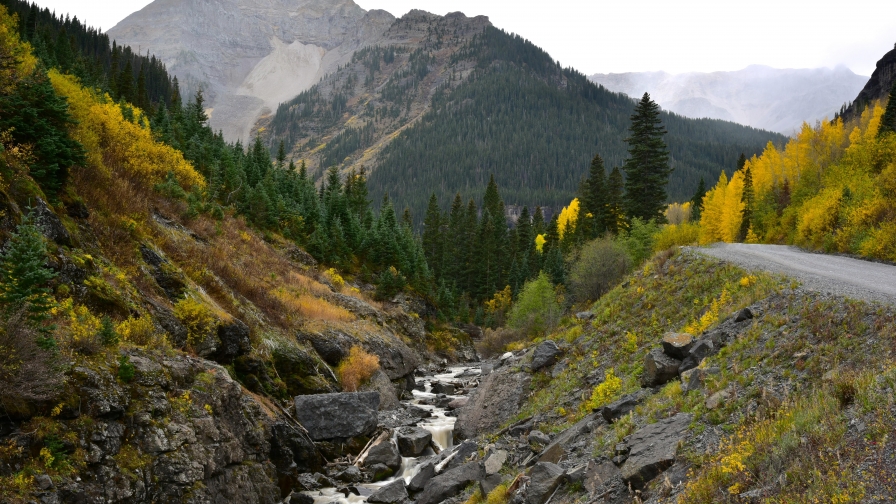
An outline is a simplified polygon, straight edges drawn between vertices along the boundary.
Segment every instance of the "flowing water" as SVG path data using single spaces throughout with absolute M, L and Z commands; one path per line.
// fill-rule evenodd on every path
M 432 416 L 420 420 L 416 425 L 431 432 L 434 443 L 442 450 L 451 448 L 453 444 L 453 431 L 456 418 L 447 415 L 448 409 L 424 403 L 437 397 L 431 390 L 434 382 L 455 383 L 460 379 L 466 380 L 479 375 L 479 367 L 462 366 L 460 367 L 450 367 L 446 373 L 423 377 L 417 380 L 424 383 L 424 391 L 413 390 L 413 399 L 401 402 L 429 411 Z M 422 465 L 419 461 L 427 459 L 435 454 L 430 447 L 419 457 L 402 457 L 402 464 L 393 477 L 383 481 L 371 483 L 345 484 L 354 486 L 363 493 L 370 493 L 402 477 L 407 485 L 419 471 Z M 304 493 L 314 498 L 314 504 L 357 504 L 366 502 L 366 496 L 350 493 L 346 496 L 335 488 L 329 487 Z M 451 399 L 464 397 L 459 395 L 448 395 Z M 393 429 L 393 441 L 397 430 Z

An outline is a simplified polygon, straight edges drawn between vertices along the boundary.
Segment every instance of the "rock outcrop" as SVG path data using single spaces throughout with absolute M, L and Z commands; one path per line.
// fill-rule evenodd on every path
M 296 396 L 295 401 L 295 411 L 296 417 L 308 431 L 312 439 L 321 440 L 352 437 L 371 434 L 377 426 L 377 412 L 379 407 L 380 395 L 376 392 L 366 392 L 362 393 L 337 393 Z
M 634 488 L 639 490 L 661 472 L 671 466 L 674 461 L 678 446 L 688 428 L 693 416 L 689 414 L 678 414 L 672 417 L 644 427 L 625 439 L 625 448 L 628 452 L 628 457 L 620 468 L 623 480 Z
M 472 393 L 467 404 L 458 410 L 457 421 L 455 425 L 455 434 L 461 438 L 471 438 L 480 433 L 496 428 L 516 414 L 528 392 L 531 379 L 529 373 L 515 372 L 509 368 L 503 368 L 488 375 Z

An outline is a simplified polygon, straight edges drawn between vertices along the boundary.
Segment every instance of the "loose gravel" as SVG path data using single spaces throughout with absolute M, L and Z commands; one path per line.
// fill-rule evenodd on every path
M 735 244 L 718 243 L 708 247 L 685 247 L 686 252 L 702 254 L 736 264 L 748 270 L 762 270 L 785 275 L 799 281 L 803 288 L 818 292 L 874 302 L 896 304 L 896 266 L 846 257 L 807 252 L 794 247 L 781 245 Z

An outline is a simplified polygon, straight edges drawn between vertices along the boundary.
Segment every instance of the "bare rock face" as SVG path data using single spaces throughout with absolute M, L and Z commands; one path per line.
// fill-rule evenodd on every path
M 494 372 L 488 375 L 473 392 L 467 404 L 458 410 L 458 417 L 455 427 L 455 433 L 462 438 L 471 438 L 482 432 L 496 428 L 516 414 L 529 391 L 531 375 L 521 372 L 513 372 L 508 369 Z
M 380 399 L 379 392 L 365 392 L 363 393 L 338 393 L 297 396 L 295 400 L 295 409 L 296 417 L 307 430 L 312 439 L 319 440 L 338 438 L 347 438 L 369 434 L 377 427 L 377 413 Z
M 640 489 L 663 471 L 673 464 L 679 443 L 684 436 L 693 417 L 689 414 L 680 413 L 674 416 L 649 425 L 637 431 L 626 439 L 625 444 L 630 451 L 627 459 L 620 469 L 624 481 L 636 489 Z
M 259 116 L 314 85 L 322 76 L 348 61 L 358 48 L 375 43 L 394 20 L 393 16 L 382 10 L 365 11 L 351 0 L 156 0 L 107 31 L 110 38 L 144 52 L 148 51 L 163 61 L 170 72 L 176 75 L 188 96 L 201 86 L 209 103 L 212 129 L 222 131 L 227 141 L 249 140 L 252 127 Z

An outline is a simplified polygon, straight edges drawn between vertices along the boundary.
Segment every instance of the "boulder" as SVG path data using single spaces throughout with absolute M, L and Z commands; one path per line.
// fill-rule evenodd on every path
M 665 384 L 678 376 L 678 372 L 681 362 L 667 355 L 661 349 L 654 349 L 645 357 L 643 373 L 641 379 L 641 385 L 644 387 L 653 387 Z
M 432 439 L 432 433 L 425 429 L 418 427 L 405 427 L 398 430 L 396 437 L 399 453 L 405 457 L 418 457 L 428 446 Z
M 393 470 L 400 468 L 402 460 L 397 447 L 390 437 L 375 444 L 370 447 L 364 460 L 364 465 L 369 466 L 381 464 L 386 466 Z
M 390 411 L 394 410 L 400 406 L 400 401 L 396 391 L 396 387 L 386 374 L 381 370 L 376 370 L 369 380 L 360 387 L 360 391 L 374 391 L 378 393 L 380 397 L 379 411 Z
M 538 430 L 534 430 L 529 433 L 528 437 L 528 441 L 530 445 L 534 444 L 536 445 L 545 446 L 549 444 L 551 440 L 549 436 Z
M 480 480 L 479 485 L 481 494 L 483 498 L 487 497 L 491 492 L 501 484 L 503 480 L 503 476 L 500 474 L 491 474 Z
M 590 460 L 585 470 L 584 481 L 584 487 L 590 494 L 594 494 L 599 489 L 606 485 L 614 479 L 620 478 L 621 474 L 616 465 L 609 460 L 603 459 L 602 461 L 598 460 Z
M 692 418 L 691 414 L 678 413 L 674 416 L 642 428 L 626 438 L 626 444 L 629 448 L 629 454 L 627 459 L 620 469 L 624 481 L 635 489 L 641 489 L 650 481 L 673 464 L 678 446 L 687 431 Z
M 694 343 L 693 336 L 687 333 L 680 333 L 668 332 L 663 336 L 662 345 L 664 353 L 672 358 L 681 360 L 688 356 L 690 350 Z
M 681 363 L 679 370 L 680 373 L 698 367 L 704 358 L 715 353 L 715 346 L 711 340 L 700 340 L 695 342 L 688 354 Z
M 71 236 L 57 215 L 47 204 L 42 198 L 37 197 L 35 203 L 32 207 L 31 210 L 35 225 L 45 237 L 59 245 L 66 246 L 72 246 Z
M 643 401 L 644 395 L 640 393 L 636 393 L 626 395 L 619 399 L 599 409 L 601 415 L 608 423 L 612 423 L 635 409 Z
M 394 504 L 402 502 L 408 498 L 408 493 L 403 478 L 399 478 L 394 481 L 374 491 L 371 495 L 367 497 L 367 502 L 378 504 Z
M 734 322 L 739 323 L 748 320 L 753 319 L 753 315 L 752 311 L 748 308 L 744 308 L 737 312 L 734 317 Z
M 508 455 L 508 452 L 504 450 L 497 450 L 488 456 L 484 463 L 484 468 L 486 475 L 493 475 L 499 473 L 507 459 Z
M 534 351 L 531 364 L 531 369 L 535 371 L 555 363 L 561 351 L 555 342 L 551 340 L 546 340 L 539 344 Z
M 316 352 L 327 364 L 334 367 L 339 365 L 342 360 L 348 355 L 348 351 L 351 346 L 351 338 L 337 331 L 332 331 L 333 334 L 324 335 L 317 333 L 304 334 L 303 336 L 309 341 Z
M 416 504 L 437 504 L 460 493 L 467 486 L 472 483 L 482 480 L 485 476 L 484 470 L 479 462 L 469 462 L 432 478 L 426 485 L 425 490 L 417 497 Z
M 377 428 L 377 414 L 380 398 L 377 392 L 364 392 L 362 393 L 336 393 L 295 396 L 295 414 L 300 423 L 307 429 L 310 436 L 314 441 L 337 438 L 347 438 L 370 434 Z
M 452 410 L 461 408 L 467 405 L 469 401 L 469 397 L 461 397 L 456 399 L 455 399 L 448 403 L 448 408 Z
M 444 467 L 440 468 L 436 467 L 440 471 L 449 470 L 458 467 L 467 462 L 470 457 L 478 452 L 478 446 L 475 442 L 467 440 L 455 447 L 451 450 L 442 452 L 439 459 L 444 463 Z M 447 464 L 443 462 L 447 460 Z
M 575 316 L 578 320 L 587 321 L 591 320 L 595 318 L 595 314 L 592 312 L 588 311 L 584 311 L 582 312 L 578 312 Z
M 526 504 L 544 504 L 563 481 L 565 477 L 565 470 L 556 464 L 545 462 L 539 462 L 534 465 L 530 471 L 529 476 L 530 479 L 526 494 Z
M 716 409 L 725 403 L 726 403 L 730 396 L 730 395 L 726 390 L 722 390 L 715 393 L 708 397 L 705 401 L 705 405 L 708 410 L 712 410 Z
M 394 475 L 395 471 L 383 464 L 373 464 L 365 468 L 367 473 L 370 475 L 372 481 L 375 482 L 381 481 L 390 477 Z
M 430 461 L 421 465 L 417 473 L 411 479 L 407 486 L 407 489 L 412 492 L 419 492 L 423 490 L 428 482 L 435 476 L 435 466 L 434 462 Z
M 493 372 L 484 378 L 476 389 L 471 393 L 469 401 L 465 406 L 457 410 L 458 415 L 455 427 L 455 434 L 462 439 L 475 437 L 479 433 L 496 429 L 516 415 L 522 403 L 528 395 L 531 378 L 530 373 L 516 372 L 509 368 L 502 368 Z
M 186 279 L 182 273 L 175 267 L 159 252 L 151 246 L 145 245 L 140 245 L 140 253 L 145 263 L 151 268 L 149 272 L 158 285 L 170 300 L 175 301 L 181 297 L 186 288 Z
M 359 468 L 353 465 L 349 465 L 347 468 L 340 472 L 335 475 L 335 479 L 347 483 L 356 483 L 361 481 L 363 477 Z
M 455 388 L 454 384 L 435 381 L 431 386 L 431 392 L 435 394 L 439 394 L 452 395 L 455 393 Z
M 238 319 L 233 319 L 229 322 L 219 325 L 217 332 L 219 343 L 217 346 L 213 359 L 218 362 L 224 364 L 231 364 L 235 358 L 247 354 L 251 351 L 250 332 L 249 327 L 244 323 Z

